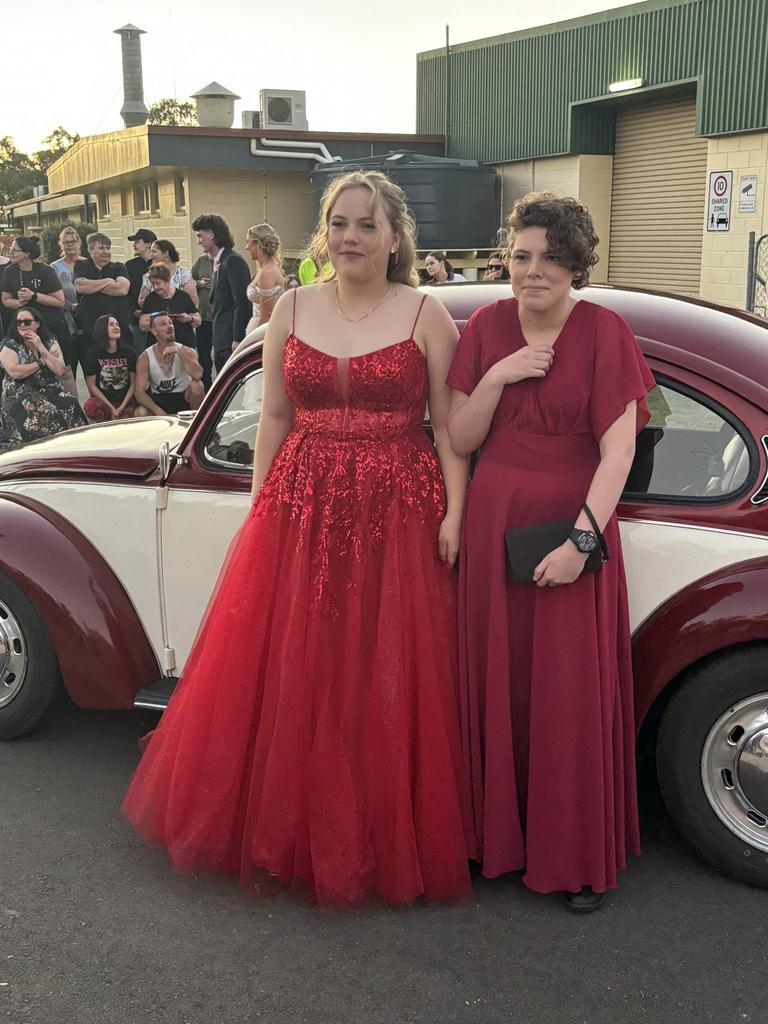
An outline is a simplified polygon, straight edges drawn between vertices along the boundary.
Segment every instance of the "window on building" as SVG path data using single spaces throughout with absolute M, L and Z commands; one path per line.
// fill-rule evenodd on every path
M 110 209 L 109 192 L 103 192 L 98 194 L 98 214 L 99 218 L 108 218 L 110 215 Z
M 124 217 L 129 216 L 131 212 L 130 207 L 130 189 L 121 189 L 121 215 Z
M 159 213 L 159 196 L 158 187 L 156 182 L 149 182 L 134 186 L 133 192 L 134 200 L 134 214 L 137 215 L 145 214 L 146 215 Z
M 750 451 L 738 424 L 729 420 L 700 395 L 675 389 L 665 381 L 659 383 L 649 395 L 650 420 L 637 439 L 636 453 L 625 491 L 625 501 L 642 495 L 643 499 L 674 500 L 720 500 L 739 491 L 746 484 L 751 468 Z
M 183 176 L 177 176 L 174 181 L 175 203 L 175 208 L 177 212 L 186 212 L 186 197 L 185 180 Z

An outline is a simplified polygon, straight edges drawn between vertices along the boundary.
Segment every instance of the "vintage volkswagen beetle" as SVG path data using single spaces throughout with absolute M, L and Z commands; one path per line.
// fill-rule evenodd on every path
M 768 888 L 768 323 L 692 299 L 594 286 L 581 295 L 616 310 L 631 324 L 659 384 L 651 397 L 652 419 L 639 439 L 636 459 L 619 509 L 630 596 L 640 755 L 655 754 L 664 801 L 679 830 L 713 865 L 745 881 Z M 253 442 L 261 400 L 260 337 L 257 331 L 230 360 L 197 414 L 117 422 L 71 431 L 0 457 L 0 739 L 20 736 L 40 723 L 62 685 L 76 704 L 84 708 L 164 707 L 188 652 L 229 543 L 248 507 Z M 477 306 L 509 296 L 508 285 L 449 285 L 435 291 L 460 325 Z

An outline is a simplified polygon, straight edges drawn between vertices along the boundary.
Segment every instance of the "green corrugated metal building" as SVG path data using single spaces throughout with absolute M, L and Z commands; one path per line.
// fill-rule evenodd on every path
M 503 179 L 505 208 L 528 187 L 575 191 L 593 207 L 601 236 L 603 279 L 702 293 L 737 306 L 744 303 L 748 231 L 767 232 L 765 198 L 768 157 L 768 0 L 648 0 L 642 3 L 543 27 L 452 46 L 447 63 L 444 48 L 417 56 L 417 132 L 446 132 L 448 155 L 496 164 Z M 709 180 L 724 170 L 732 184 L 727 224 L 710 222 Z M 669 249 L 672 262 L 650 271 L 646 264 L 659 243 Z M 611 93 L 609 85 L 639 79 L 639 87 Z M 755 202 L 742 203 L 739 187 L 749 188 Z

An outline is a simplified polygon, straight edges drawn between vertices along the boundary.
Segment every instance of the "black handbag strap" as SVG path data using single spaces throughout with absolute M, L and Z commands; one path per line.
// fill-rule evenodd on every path
M 609 560 L 609 555 L 605 539 L 589 507 L 585 501 L 583 508 L 589 520 L 598 539 L 604 561 Z

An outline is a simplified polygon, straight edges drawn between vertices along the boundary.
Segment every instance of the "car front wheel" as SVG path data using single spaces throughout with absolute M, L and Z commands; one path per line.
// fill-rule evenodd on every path
M 712 866 L 741 881 L 768 889 L 768 645 L 745 646 L 716 656 L 691 672 L 670 702 L 662 720 L 657 749 L 658 775 L 666 806 L 679 832 Z
M 49 710 L 62 689 L 57 660 L 46 628 L 35 608 L 18 586 L 5 576 L 0 575 L 0 740 L 14 739 L 36 728 Z

